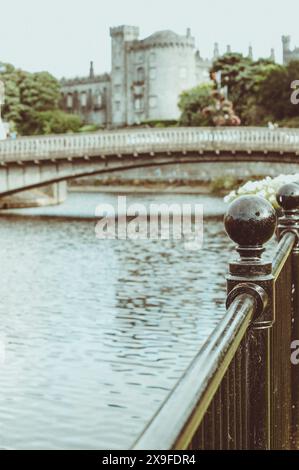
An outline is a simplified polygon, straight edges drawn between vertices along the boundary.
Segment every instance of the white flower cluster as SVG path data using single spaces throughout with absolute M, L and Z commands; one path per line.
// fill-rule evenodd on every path
M 280 187 L 288 183 L 299 182 L 299 174 L 294 174 L 290 175 L 280 175 L 274 178 L 267 177 L 261 180 L 253 181 L 249 181 L 240 187 L 240 188 L 229 193 L 224 199 L 225 202 L 228 203 L 232 201 L 238 197 L 242 195 L 254 194 L 266 198 L 275 208 L 279 207 L 276 200 L 276 194 Z

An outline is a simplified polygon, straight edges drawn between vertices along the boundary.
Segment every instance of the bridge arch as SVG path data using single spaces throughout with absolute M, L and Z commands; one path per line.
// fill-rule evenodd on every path
M 100 133 L 28 137 L 0 142 L 0 196 L 10 195 L 17 192 L 70 179 L 92 175 L 125 172 L 142 168 L 161 167 L 180 164 L 225 164 L 232 165 L 243 164 L 245 167 L 253 162 L 265 163 L 290 164 L 296 167 L 299 162 L 299 131 L 292 129 L 282 129 L 272 130 L 265 128 L 167 128 L 163 129 L 138 129 L 114 131 L 104 131 Z

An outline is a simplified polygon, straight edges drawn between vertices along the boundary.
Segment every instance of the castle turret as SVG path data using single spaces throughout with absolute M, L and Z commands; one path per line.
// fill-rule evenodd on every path
M 231 46 L 229 45 L 227 45 L 226 49 L 226 53 L 229 54 L 231 53 Z
M 217 42 L 214 43 L 213 59 L 214 60 L 218 58 L 220 54 L 219 53 L 219 46 Z
M 287 36 L 282 36 L 282 39 L 283 49 L 285 52 L 289 52 L 290 50 L 290 44 L 291 38 L 288 34 Z
M 134 26 L 120 26 L 118 27 L 110 28 L 110 33 L 112 45 L 112 51 L 111 56 L 112 60 L 111 73 L 111 117 L 112 125 L 117 126 L 121 126 L 127 124 L 127 82 L 126 84 L 127 76 L 127 46 L 129 43 L 137 40 L 139 36 L 139 28 Z
M 275 61 L 275 52 L 274 48 L 271 48 L 270 57 L 270 58 L 274 63 Z
M 282 36 L 283 54 L 283 64 L 286 65 L 291 61 L 293 60 L 298 61 L 299 59 L 299 47 L 296 47 L 291 50 L 290 47 L 290 43 L 291 39 L 290 36 Z
M 249 45 L 248 54 L 248 58 L 252 60 L 253 58 L 253 49 L 251 45 Z
M 90 64 L 89 78 L 92 78 L 90 79 L 94 78 L 94 70 L 93 61 L 91 61 Z
M 286 64 L 288 61 L 288 56 L 290 52 L 290 43 L 291 39 L 289 35 L 287 36 L 282 36 L 283 55 L 283 64 Z

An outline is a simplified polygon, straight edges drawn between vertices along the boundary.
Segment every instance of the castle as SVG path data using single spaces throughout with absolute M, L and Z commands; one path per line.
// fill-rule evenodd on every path
M 157 32 L 144 39 L 139 39 L 139 28 L 134 26 L 120 26 L 110 28 L 112 61 L 110 74 L 95 75 L 92 61 L 88 77 L 61 80 L 62 108 L 66 111 L 79 114 L 84 122 L 97 124 L 106 127 L 120 127 L 152 121 L 169 121 L 178 119 L 180 114 L 177 103 L 181 92 L 209 80 L 209 71 L 213 60 L 219 56 L 219 48 L 216 42 L 212 60 L 202 58 L 199 52 L 195 47 L 195 41 L 188 27 L 185 35 L 179 35 L 169 30 Z M 249 57 L 252 57 L 252 48 L 249 47 Z M 272 49 L 270 58 L 274 59 L 274 53 Z M 227 53 L 231 52 L 231 47 L 227 46 Z
M 61 81 L 62 101 L 63 108 L 67 111 L 79 113 L 85 122 L 95 123 L 105 126 L 117 127 L 155 120 L 176 120 L 179 116 L 179 111 L 177 105 L 178 97 L 181 92 L 209 79 L 210 60 L 202 59 L 199 52 L 195 50 L 195 41 L 188 28 L 186 35 L 179 35 L 171 31 L 163 31 L 157 32 L 144 39 L 139 40 L 139 29 L 134 26 L 121 26 L 110 29 L 112 52 L 112 65 L 110 74 L 95 75 L 92 62 L 88 77 Z
M 294 60 L 299 60 L 299 47 L 295 47 L 292 51 L 290 48 L 291 38 L 290 36 L 282 36 L 283 54 L 283 64 L 286 65 L 291 61 Z

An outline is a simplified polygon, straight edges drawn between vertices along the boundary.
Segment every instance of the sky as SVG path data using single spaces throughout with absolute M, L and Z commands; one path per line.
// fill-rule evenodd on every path
M 125 24 L 139 26 L 141 39 L 159 30 L 170 29 L 182 35 L 190 27 L 202 56 L 207 58 L 212 56 L 214 42 L 219 42 L 220 52 L 224 52 L 227 44 L 231 44 L 233 51 L 247 53 L 249 44 L 253 47 L 254 57 L 269 56 L 271 47 L 275 48 L 276 58 L 279 63 L 282 59 L 281 35 L 287 34 L 292 36 L 292 46 L 299 44 L 299 0 L 286 0 L 279 2 L 271 0 L 121 0 L 0 0 L 0 62 L 7 62 L 29 71 L 38 71 L 47 70 L 58 78 L 88 75 L 90 59 L 94 61 L 95 70 L 97 74 L 110 71 L 110 46 L 109 27 Z

